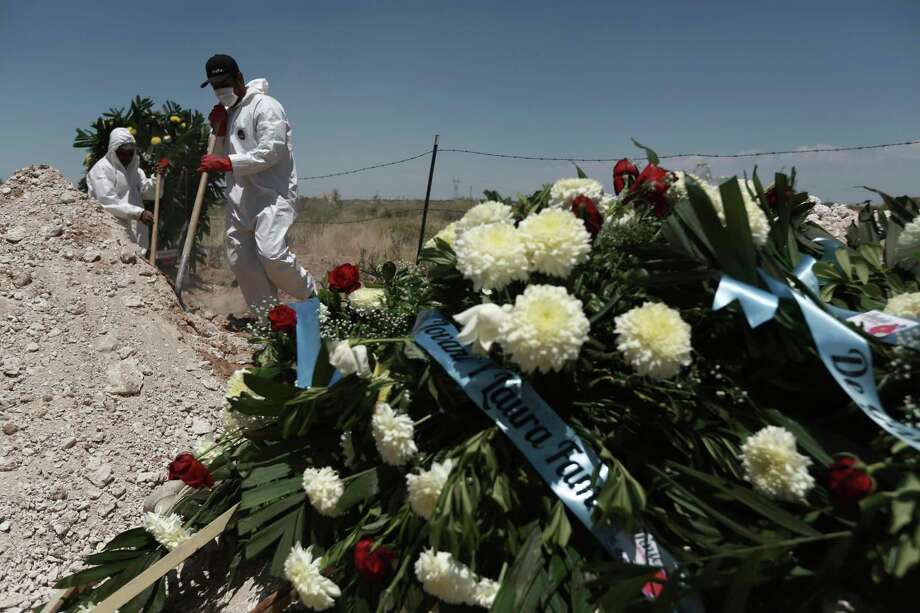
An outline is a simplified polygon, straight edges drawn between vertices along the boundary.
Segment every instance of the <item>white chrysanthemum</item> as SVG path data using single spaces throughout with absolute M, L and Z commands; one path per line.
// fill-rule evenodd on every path
M 360 377 L 366 377 L 370 376 L 371 372 L 369 364 L 368 354 L 366 346 L 362 345 L 351 346 L 348 341 L 341 341 L 336 343 L 330 355 L 329 360 L 330 364 L 344 375 L 356 374 Z
M 642 375 L 647 375 L 655 379 L 665 379 L 676 375 L 682 367 L 690 364 L 691 341 L 691 328 L 681 317 L 679 312 L 661 303 L 647 302 L 615 318 L 615 331 L 618 335 L 617 348 L 623 353 L 626 360 Z
M 420 554 L 415 566 L 415 574 L 426 592 L 449 604 L 467 604 L 472 605 L 476 584 L 476 578 L 467 566 L 455 560 L 450 552 L 427 549 Z
M 567 362 L 576 358 L 588 336 L 590 324 L 583 312 L 581 301 L 568 294 L 565 288 L 545 285 L 531 285 L 519 296 L 500 328 L 500 343 L 511 358 L 524 372 L 560 370 Z
M 901 317 L 915 318 L 920 319 L 920 292 L 914 292 L 896 295 L 890 298 L 883 310 L 887 313 Z
M 906 224 L 898 238 L 898 249 L 907 254 L 911 254 L 920 250 L 920 215 Z
M 378 452 L 386 463 L 395 466 L 400 466 L 405 464 L 419 451 L 414 441 L 414 425 L 412 420 L 408 415 L 396 412 L 386 402 L 376 403 L 372 419 L 372 430 Z
M 601 198 L 599 202 L 597 203 L 598 209 L 601 214 L 605 219 L 610 211 L 616 207 L 617 203 L 617 198 L 614 196 L 605 194 Z
M 96 607 L 96 603 L 91 603 L 87 604 L 82 604 L 76 609 L 75 609 L 73 613 L 91 613 Z
M 308 467 L 303 473 L 303 487 L 306 492 L 311 504 L 320 514 L 333 518 L 337 513 L 337 505 L 344 492 L 344 485 L 337 472 L 329 466 L 318 469 Z
M 154 512 L 146 512 L 143 518 L 143 526 L 146 531 L 152 535 L 157 542 L 171 551 L 192 537 L 187 529 L 183 527 L 183 519 L 177 514 L 164 515 Z
M 570 178 L 556 181 L 550 189 L 550 198 L 549 202 L 550 206 L 568 209 L 574 199 L 583 194 L 596 202 L 600 202 L 604 194 L 603 187 L 600 182 L 593 179 L 583 178 Z
M 293 546 L 284 563 L 284 570 L 285 576 L 295 588 L 303 604 L 312 610 L 321 611 L 331 608 L 335 603 L 334 599 L 341 596 L 341 590 L 332 580 L 324 576 L 321 571 L 321 558 L 312 556 L 312 546 L 305 550 L 299 542 Z
M 586 260 L 591 248 L 591 237 L 585 226 L 584 222 L 569 211 L 560 209 L 545 209 L 538 214 L 529 216 L 520 223 L 518 231 L 523 238 L 531 269 L 553 276 L 567 278 L 574 267 Z
M 436 509 L 439 498 L 453 466 L 452 460 L 448 459 L 443 462 L 433 462 L 430 469 L 417 474 L 407 474 L 406 479 L 409 503 L 413 511 L 424 519 L 430 519 Z
M 384 307 L 386 298 L 386 293 L 384 289 L 376 288 L 360 288 L 351 292 L 347 297 L 349 304 L 357 310 L 364 311 L 378 310 Z
M 752 181 L 744 180 L 738 180 L 739 186 L 747 215 L 754 244 L 759 247 L 764 245 L 768 238 L 770 230 L 769 221 L 753 195 L 755 186 Z M 678 171 L 674 173 L 676 177 L 669 190 L 668 195 L 674 202 L 684 201 L 689 198 L 686 187 L 688 178 L 692 178 L 704 191 L 713 205 L 721 222 L 725 224 L 725 217 L 724 208 L 719 187 L 692 174 Z
M 755 490 L 768 497 L 779 500 L 792 501 L 801 501 L 814 485 L 814 479 L 809 473 L 810 459 L 796 451 L 796 440 L 793 434 L 784 428 L 773 426 L 767 426 L 748 438 L 743 445 L 741 457 L 745 474 L 745 479 L 753 484 Z
M 247 386 L 243 378 L 250 370 L 243 368 L 234 372 L 228 380 L 227 389 L 223 403 L 223 419 L 225 432 L 229 434 L 235 434 L 243 430 L 264 426 L 264 419 L 260 416 L 248 415 L 232 410 L 230 400 L 241 397 L 244 392 L 253 398 L 258 399 L 263 399 Z
M 498 201 L 485 201 L 474 206 L 467 211 L 461 219 L 452 224 L 455 238 L 459 236 L 465 231 L 475 227 L 496 223 L 514 224 L 514 219 L 513 212 L 510 206 Z
M 524 280 L 528 278 L 529 265 L 524 242 L 518 230 L 509 223 L 496 223 L 474 227 L 466 231 L 458 237 L 454 247 L 457 257 L 457 269 L 467 278 L 473 281 L 476 290 L 487 289 L 500 289 L 516 280 Z
M 450 246 L 453 247 L 457 237 L 457 232 L 458 222 L 451 222 L 438 232 L 437 232 L 433 238 L 428 240 L 425 245 L 427 247 L 431 247 L 435 246 L 435 239 L 442 240 Z
M 463 328 L 456 339 L 464 346 L 473 346 L 474 350 L 482 354 L 487 354 L 490 350 L 493 343 L 498 340 L 500 327 L 510 310 L 510 306 L 500 306 L 493 303 L 476 305 L 454 316 L 454 320 L 461 324 Z
M 476 585 L 473 594 L 473 600 L 476 605 L 486 609 L 491 609 L 495 599 L 501 586 L 499 582 L 486 578 L 482 578 Z
M 352 434 L 350 431 L 343 431 L 340 437 L 340 445 L 344 458 L 345 466 L 350 468 L 355 466 L 356 454 L 353 443 Z

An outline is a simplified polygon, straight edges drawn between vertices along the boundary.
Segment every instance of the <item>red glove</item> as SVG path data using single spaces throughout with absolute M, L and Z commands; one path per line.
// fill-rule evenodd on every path
M 209 115 L 209 121 L 212 127 L 212 130 L 216 136 L 225 136 L 226 134 L 228 116 L 226 109 L 222 104 L 219 103 L 214 106 Z
M 229 156 L 222 156 L 207 154 L 201 157 L 200 165 L 196 172 L 232 172 L 232 165 Z
M 167 170 L 171 164 L 170 160 L 166 157 L 162 157 L 159 161 L 157 165 L 157 173 L 162 175 L 166 174 Z

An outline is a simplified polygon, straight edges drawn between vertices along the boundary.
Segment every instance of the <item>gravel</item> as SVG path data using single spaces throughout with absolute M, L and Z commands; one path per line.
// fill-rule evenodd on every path
M 46 600 L 58 578 L 82 567 L 82 557 L 99 550 L 116 533 L 140 523 L 144 498 L 166 477 L 166 466 L 176 454 L 190 449 L 201 433 L 211 433 L 219 426 L 224 379 L 250 356 L 245 340 L 220 327 L 220 321 L 181 312 L 166 278 L 135 254 L 133 246 L 113 218 L 51 167 L 32 165 L 13 174 L 0 191 L 0 425 L 0 611 L 22 612 Z

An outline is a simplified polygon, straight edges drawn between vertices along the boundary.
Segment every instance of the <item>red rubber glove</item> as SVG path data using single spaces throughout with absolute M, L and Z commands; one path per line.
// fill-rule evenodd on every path
M 212 127 L 212 130 L 216 136 L 225 136 L 226 134 L 228 116 L 226 109 L 222 104 L 219 103 L 214 106 L 209 115 L 209 121 Z
M 232 172 L 232 165 L 229 156 L 222 156 L 207 154 L 201 157 L 200 165 L 196 172 Z
M 167 170 L 171 164 L 171 162 L 168 158 L 164 157 L 159 160 L 157 167 L 157 174 L 164 175 L 166 174 Z

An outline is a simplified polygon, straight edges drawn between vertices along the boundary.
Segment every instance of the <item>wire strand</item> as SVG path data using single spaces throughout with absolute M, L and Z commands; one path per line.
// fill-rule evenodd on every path
M 414 156 L 394 161 L 382 163 L 360 168 L 350 170 L 315 176 L 298 177 L 299 180 L 312 180 L 346 175 L 353 174 L 370 170 L 400 164 L 414 160 L 431 154 L 431 150 L 429 150 Z

